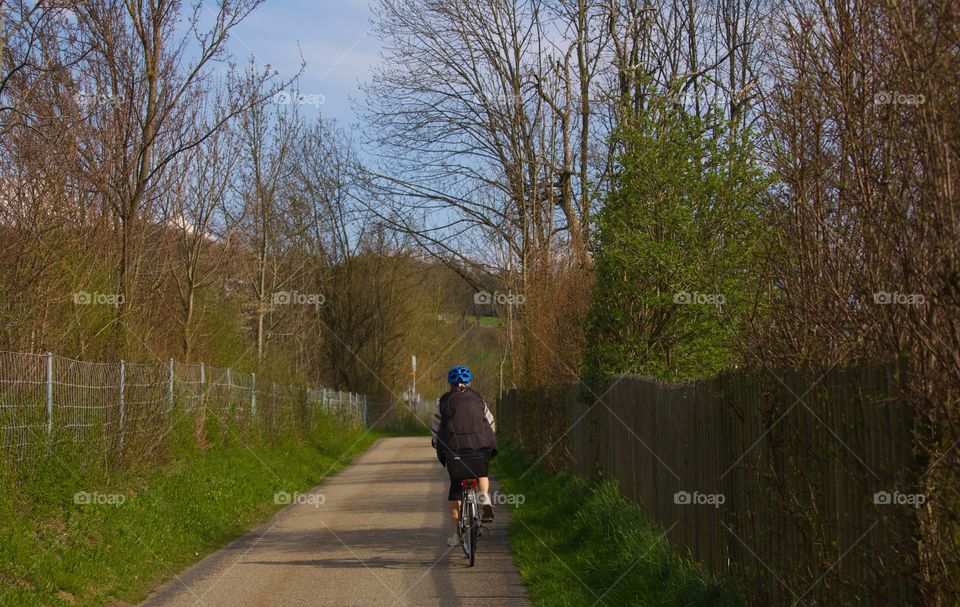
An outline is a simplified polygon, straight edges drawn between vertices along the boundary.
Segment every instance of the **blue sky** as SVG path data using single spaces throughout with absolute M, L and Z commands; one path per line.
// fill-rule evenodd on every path
M 275 67 L 283 78 L 295 73 L 299 65 L 301 50 L 307 66 L 297 88 L 309 103 L 302 108 L 305 118 L 318 111 L 326 117 L 335 118 L 341 127 L 350 128 L 357 120 L 350 99 L 359 97 L 358 83 L 369 79 L 370 66 L 378 61 L 378 43 L 370 30 L 371 13 L 368 0 L 268 0 L 234 30 L 228 47 L 240 63 L 252 54 L 260 65 L 268 63 Z

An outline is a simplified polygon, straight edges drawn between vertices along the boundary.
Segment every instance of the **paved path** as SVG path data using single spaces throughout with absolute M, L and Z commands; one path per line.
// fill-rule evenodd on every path
M 322 505 L 302 503 L 285 508 L 264 525 L 184 571 L 148 598 L 144 606 L 320 606 L 440 605 L 453 607 L 515 605 L 530 605 L 511 556 L 505 528 L 510 516 L 507 506 L 499 507 L 489 535 L 480 542 L 475 568 L 468 568 L 460 548 L 448 549 L 444 541 L 449 530 L 441 509 L 449 481 L 439 465 L 427 437 L 382 438 L 356 462 L 311 492 L 324 495 Z

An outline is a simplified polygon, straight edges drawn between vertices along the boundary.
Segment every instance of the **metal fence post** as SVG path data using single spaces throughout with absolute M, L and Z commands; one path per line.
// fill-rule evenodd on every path
M 48 439 L 52 438 L 53 416 L 53 357 L 52 352 L 46 352 L 46 405 L 47 423 Z
M 272 380 L 271 385 L 271 401 L 272 399 L 271 408 L 271 428 L 276 429 L 276 382 Z
M 201 361 L 200 366 L 200 415 L 205 425 L 206 415 L 207 390 L 206 381 L 206 376 L 205 363 Z
M 168 388 L 169 410 L 172 414 L 174 407 L 174 359 L 170 358 L 168 362 Z
M 120 359 L 119 376 L 119 446 L 122 448 L 123 444 L 124 432 L 125 410 L 124 401 L 125 379 L 125 365 L 124 360 Z
M 252 376 L 251 385 L 252 385 L 251 392 L 251 419 L 255 418 L 256 412 L 256 374 L 252 372 Z
M 363 424 L 366 428 L 368 424 L 368 399 L 367 395 L 364 395 L 364 401 L 363 406 L 364 404 L 363 415 Z

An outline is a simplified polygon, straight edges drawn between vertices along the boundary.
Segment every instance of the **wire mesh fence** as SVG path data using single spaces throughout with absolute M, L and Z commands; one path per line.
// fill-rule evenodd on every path
M 413 415 L 418 418 L 428 427 L 432 423 L 435 410 L 437 406 L 438 400 L 423 399 L 421 395 L 417 393 L 413 393 L 406 399 L 406 403 Z
M 273 436 L 308 427 L 319 411 L 353 424 L 367 424 L 368 398 L 364 395 L 327 389 L 281 384 L 227 368 L 186 364 L 171 359 L 165 363 L 93 362 L 76 360 L 56 355 L 0 351 L 0 457 L 17 461 L 32 459 L 50 452 L 56 444 L 70 444 L 87 449 L 105 458 L 141 455 L 159 446 L 179 419 L 214 420 L 236 432 Z
M 0 352 L 0 429 L 0 447 L 5 452 L 15 452 L 21 456 L 30 455 L 31 449 L 36 446 L 36 437 L 48 433 L 49 414 L 47 410 L 48 392 L 53 388 L 47 380 L 47 363 L 49 359 L 43 355 Z

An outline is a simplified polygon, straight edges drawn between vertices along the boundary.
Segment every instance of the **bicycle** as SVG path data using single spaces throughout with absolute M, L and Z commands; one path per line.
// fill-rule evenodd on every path
M 458 522 L 458 531 L 461 547 L 465 555 L 469 560 L 469 566 L 474 566 L 475 562 L 477 541 L 478 537 L 485 537 L 489 530 L 482 524 L 479 509 L 477 488 L 479 480 L 474 478 L 460 481 L 462 489 Z
M 446 458 L 446 464 L 451 478 L 459 482 L 462 488 L 461 492 L 458 521 L 457 525 L 460 544 L 465 556 L 469 561 L 469 566 L 474 566 L 475 562 L 478 537 L 486 536 L 489 530 L 482 524 L 478 491 L 479 481 L 476 470 L 486 471 L 486 461 L 487 455 L 479 452 L 462 452 L 458 453 L 450 451 Z

